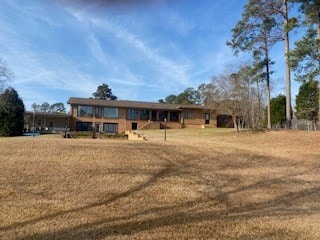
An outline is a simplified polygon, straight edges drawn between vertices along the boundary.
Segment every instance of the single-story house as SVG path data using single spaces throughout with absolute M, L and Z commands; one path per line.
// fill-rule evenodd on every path
M 167 128 L 210 127 L 217 127 L 217 115 L 215 110 L 207 108 L 203 105 L 191 104 L 187 105 L 163 103 L 117 100 L 106 100 L 87 98 L 79 98 L 71 97 L 68 101 L 71 107 L 69 123 L 71 131 L 92 131 L 108 133 L 120 133 L 126 130 L 156 129 L 163 128 L 165 123 Z

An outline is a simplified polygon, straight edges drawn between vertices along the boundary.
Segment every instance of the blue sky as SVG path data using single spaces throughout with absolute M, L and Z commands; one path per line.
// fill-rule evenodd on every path
M 245 0 L 171 0 L 137 1 L 121 0 L 122 4 L 115 4 L 115 0 L 104 1 L 48 0 L 1 0 L 0 17 L 0 55 L 14 72 L 16 76 L 10 85 L 16 89 L 23 100 L 27 109 L 31 110 L 31 104 L 47 102 L 51 104 L 58 102 L 66 103 L 69 97 L 91 97 L 99 84 L 106 83 L 111 87 L 113 92 L 119 99 L 149 101 L 156 101 L 170 94 L 178 94 L 188 87 L 196 87 L 202 83 L 209 83 L 213 75 L 221 74 L 225 66 L 245 59 L 245 56 L 235 57 L 225 43 L 231 38 L 231 30 L 241 17 Z M 277 84 L 273 84 L 273 94 L 284 92 L 283 42 L 274 48 L 271 58 L 276 62 L 275 73 L 272 77 Z M 296 94 L 298 84 L 294 83 L 292 96 Z

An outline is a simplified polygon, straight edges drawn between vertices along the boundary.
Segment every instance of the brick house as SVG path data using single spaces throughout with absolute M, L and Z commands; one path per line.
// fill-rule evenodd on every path
M 162 128 L 166 119 L 166 128 L 172 128 L 197 127 L 217 127 L 217 116 L 215 111 L 202 105 L 197 105 L 193 104 L 187 105 L 134 101 L 114 100 L 116 101 L 85 98 L 79 98 L 71 97 L 68 101 L 71 107 L 69 123 L 71 131 L 92 131 L 110 133 L 120 133 L 126 130 L 157 129 Z

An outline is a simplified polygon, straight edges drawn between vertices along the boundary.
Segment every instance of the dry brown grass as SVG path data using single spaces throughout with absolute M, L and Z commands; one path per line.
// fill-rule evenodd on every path
M 131 142 L 123 140 L 81 139 L 64 139 L 57 137 L 36 137 L 0 138 L 0 206 L 0 239 L 320 239 L 320 157 L 319 146 L 320 132 L 276 132 L 254 133 L 248 132 L 239 134 L 213 129 L 185 129 L 183 130 L 168 130 L 168 142 L 163 141 L 163 131 L 145 131 L 148 141 Z

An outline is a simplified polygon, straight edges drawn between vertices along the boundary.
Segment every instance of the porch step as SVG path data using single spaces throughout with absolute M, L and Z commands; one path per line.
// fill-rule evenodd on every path
M 139 127 L 139 130 L 154 129 L 160 129 L 160 122 L 156 122 L 150 121 L 151 122 L 147 122 L 144 126 Z
M 125 133 L 126 134 L 128 135 L 128 140 L 148 140 L 142 135 L 137 133 L 137 132 L 130 130 L 126 130 Z
M 201 128 L 215 128 L 215 126 L 213 125 L 204 124 L 206 125 L 202 125 Z

